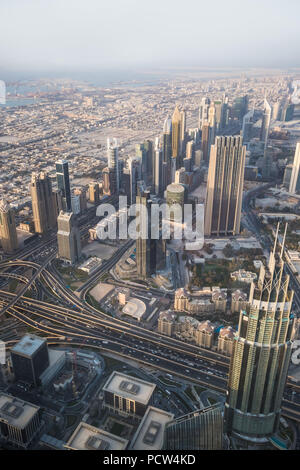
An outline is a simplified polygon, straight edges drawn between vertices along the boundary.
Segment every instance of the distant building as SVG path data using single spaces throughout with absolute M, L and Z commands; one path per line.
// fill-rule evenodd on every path
M 17 232 L 16 230 L 15 215 L 14 211 L 7 202 L 6 203 L 3 199 L 0 203 L 0 234 L 1 244 L 4 252 L 11 253 L 18 249 L 18 245 Z
M 300 176 L 299 172 L 300 164 L 300 142 L 298 142 L 296 147 L 293 164 L 291 175 L 290 179 L 289 192 L 293 194 L 299 192 L 300 188 Z
M 231 279 L 238 282 L 248 283 L 249 284 L 256 279 L 257 279 L 257 274 L 252 272 L 241 269 L 240 270 L 233 272 L 230 275 Z
M 0 392 L 0 434 L 1 438 L 13 445 L 27 449 L 32 441 L 38 434 L 41 430 L 42 425 L 41 418 L 41 412 L 39 407 L 33 404 L 7 394 Z
M 59 191 L 60 191 L 63 203 L 63 211 L 72 211 L 71 198 L 71 194 L 69 176 L 69 169 L 67 160 L 60 160 L 56 162 L 56 170 L 57 186 Z
M 11 348 L 11 358 L 15 379 L 36 386 L 40 384 L 40 377 L 49 365 L 49 356 L 47 343 L 45 339 L 34 335 L 27 334 L 15 345 Z
M 107 432 L 107 431 L 95 427 L 81 421 L 65 445 L 65 448 L 69 450 L 84 450 L 109 451 L 125 450 L 128 444 L 128 440 L 124 439 L 120 437 Z
M 125 417 L 131 417 L 138 420 L 142 418 L 144 415 L 148 406 L 152 404 L 153 395 L 156 385 L 152 383 L 115 371 L 110 376 L 103 387 L 104 399 L 104 406 L 112 412 Z
M 45 234 L 51 229 L 55 227 L 57 222 L 56 217 L 56 211 L 54 205 L 54 200 L 52 190 L 52 186 L 51 181 L 49 177 L 46 173 L 42 172 L 39 174 L 32 174 L 30 186 L 30 190 L 32 201 L 32 207 L 34 224 L 36 233 Z
M 85 211 L 87 208 L 86 189 L 84 188 L 75 188 L 73 192 L 74 196 L 78 196 L 79 197 L 80 205 L 80 211 L 81 213 Z M 98 186 L 99 188 L 99 185 Z
M 115 195 L 119 193 L 120 183 L 119 167 L 118 146 L 117 139 L 113 139 L 113 141 L 107 138 L 107 151 L 108 167 L 110 171 L 110 194 Z
M 217 404 L 212 406 L 195 411 L 166 423 L 165 428 L 163 449 L 168 451 L 179 450 L 190 450 L 194 451 L 199 450 L 223 450 L 223 418 L 221 405 Z
M 81 253 L 81 246 L 80 233 L 78 228 L 74 222 L 74 217 L 72 212 L 65 212 L 61 211 L 57 219 L 58 223 L 57 242 L 58 240 L 58 254 L 59 258 L 71 264 L 75 263 L 80 259 Z
M 90 182 L 89 185 L 89 200 L 90 202 L 95 204 L 99 204 L 100 200 L 100 190 L 99 183 L 95 182 Z
M 206 236 L 235 235 L 239 234 L 240 230 L 240 225 L 244 176 L 245 154 L 246 147 L 242 145 L 242 137 L 230 137 L 216 137 L 215 144 L 212 146 L 208 173 L 207 190 L 205 205 L 205 212 L 204 231 Z

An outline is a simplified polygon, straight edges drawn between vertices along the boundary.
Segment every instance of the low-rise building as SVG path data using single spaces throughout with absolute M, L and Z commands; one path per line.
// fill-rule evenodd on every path
M 246 293 L 238 289 L 234 291 L 233 291 L 231 295 L 231 312 L 234 313 L 239 313 L 240 311 L 245 309 L 247 305 L 247 299 L 248 301 L 247 295 Z
M 124 439 L 120 437 L 107 432 L 107 431 L 95 427 L 83 422 L 81 422 L 77 427 L 66 444 L 65 443 L 65 448 L 71 450 L 96 450 L 100 451 L 109 450 L 113 451 L 118 450 L 125 450 L 128 444 L 128 440 Z
M 249 271 L 243 270 L 239 270 L 230 274 L 231 277 L 234 281 L 248 283 L 252 283 L 257 278 L 257 274 Z
M 164 432 L 166 424 L 174 418 L 173 414 L 157 408 L 149 406 L 131 442 L 130 446 L 130 450 L 140 450 L 149 451 L 158 450 L 162 449 L 164 437 Z
M 104 400 L 104 406 L 112 412 L 125 417 L 129 416 L 136 419 L 141 419 L 144 415 L 148 406 L 152 404 L 153 398 L 153 393 L 156 387 L 156 385 L 152 383 L 124 374 L 120 372 L 114 371 L 110 376 L 103 388 Z

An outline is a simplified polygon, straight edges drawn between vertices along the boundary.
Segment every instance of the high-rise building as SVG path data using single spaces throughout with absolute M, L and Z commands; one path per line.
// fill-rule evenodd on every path
M 182 158 L 182 156 L 185 152 L 186 131 L 186 114 L 185 110 L 182 110 L 180 113 L 181 120 L 180 123 L 180 155 Z
M 210 99 L 208 98 L 202 98 L 201 103 L 199 109 L 199 124 L 198 122 L 199 129 L 202 129 L 203 124 L 208 121 L 208 111 L 210 104 Z
M 264 145 L 266 148 L 268 138 L 270 125 L 272 112 L 272 109 L 265 97 L 264 104 L 264 108 L 263 112 L 262 123 L 260 133 L 260 139 L 263 143 L 264 141 Z
M 117 139 L 113 139 L 113 141 L 110 141 L 110 139 L 107 139 L 107 149 L 108 167 L 111 171 L 110 192 L 111 196 L 119 193 L 120 181 L 119 169 L 118 148 Z
M 280 253 L 276 253 L 278 234 L 278 227 L 273 250 L 270 255 L 267 268 L 261 265 L 258 280 L 252 282 L 249 300 L 249 305 L 246 310 L 241 311 L 237 336 L 234 345 L 229 374 L 227 397 L 225 409 L 225 422 L 226 432 L 231 436 L 246 442 L 257 445 L 266 443 L 270 437 L 276 435 L 279 426 L 282 400 L 290 359 L 294 326 L 294 316 L 291 311 L 293 299 L 293 291 L 289 290 L 289 276 L 285 272 L 283 256 L 285 234 Z
M 71 199 L 71 192 L 70 187 L 69 174 L 68 161 L 64 160 L 60 160 L 56 162 L 56 176 L 58 189 L 60 190 L 63 202 L 63 207 L 65 211 L 70 211 L 72 210 Z
M 80 211 L 81 213 L 85 211 L 87 208 L 86 189 L 87 188 L 75 188 L 74 191 L 73 190 L 75 196 L 79 196 L 80 204 Z M 97 184 L 98 186 L 98 191 L 100 191 L 98 182 Z M 97 189 L 96 190 L 97 192 Z
M 11 358 L 14 374 L 16 380 L 25 382 L 36 386 L 39 385 L 39 378 L 49 365 L 49 356 L 47 343 L 45 339 L 31 334 L 27 334 L 11 348 Z
M 244 175 L 245 158 L 246 148 L 242 144 L 242 136 L 229 136 L 223 137 L 217 136 L 215 142 L 211 149 L 210 160 L 208 174 L 207 189 L 205 205 L 205 222 L 204 231 L 206 236 L 215 235 L 235 235 L 239 233 L 240 229 L 240 224 Z
M 244 143 L 248 143 L 251 140 L 252 134 L 253 125 L 254 109 L 252 109 L 243 117 L 242 130 L 243 141 Z
M 248 107 L 248 97 L 249 96 L 245 95 L 244 96 L 236 97 L 233 102 L 233 104 L 231 110 L 231 117 L 240 121 L 242 121 L 243 118 L 246 113 L 247 115 Z
M 57 239 L 58 243 L 58 252 L 59 258 L 69 263 L 73 264 L 78 261 L 81 255 L 81 247 L 80 232 L 74 221 L 74 216 L 72 212 L 65 212 L 61 211 L 57 219 L 58 225 Z
M 0 202 L 0 236 L 2 248 L 4 252 L 10 253 L 14 251 L 18 248 L 18 243 L 14 211 L 6 201 L 2 200 Z
M 154 184 L 155 194 L 159 196 L 161 196 L 163 191 L 163 156 L 162 151 L 159 145 L 158 139 L 156 139 L 154 154 L 155 156 L 154 180 Z
M 168 451 L 175 450 L 223 450 L 223 420 L 222 409 L 219 403 L 214 405 L 204 408 L 200 410 L 194 411 L 186 415 L 176 418 L 165 425 L 163 449 Z
M 167 166 L 166 172 L 165 175 L 164 188 L 169 184 L 171 183 L 171 169 L 172 147 L 172 121 L 168 115 L 164 123 L 163 130 L 162 145 L 163 161 Z
M 293 194 L 300 191 L 300 176 L 299 172 L 300 164 L 300 142 L 298 142 L 296 146 L 296 148 L 294 158 L 292 171 L 290 179 L 289 192 Z
M 283 186 L 288 190 L 289 190 L 291 178 L 292 173 L 293 169 L 293 164 L 290 164 L 285 167 L 285 169 L 283 179 Z
M 172 118 L 172 157 L 177 159 L 177 167 L 179 163 L 180 154 L 180 150 L 181 128 L 181 115 L 179 110 L 177 106 L 176 105 Z
M 47 174 L 43 172 L 39 174 L 33 173 L 32 176 L 30 186 L 30 192 L 32 200 L 32 204 L 33 218 L 35 230 L 36 233 L 44 234 L 56 226 L 57 221 L 55 216 L 56 212 L 54 205 L 54 197 L 53 197 L 51 180 Z
M 146 207 L 147 217 L 143 217 L 143 212 L 139 211 L 140 217 L 140 235 L 136 241 L 136 256 L 137 272 L 140 277 L 145 278 L 156 272 L 156 256 L 157 240 L 151 238 L 151 205 L 150 192 L 141 187 L 137 189 L 136 204 Z
M 203 161 L 207 163 L 209 162 L 211 146 L 213 142 L 213 138 L 214 134 L 213 129 L 208 122 L 203 122 L 202 128 L 201 145 L 201 149 L 203 153 Z
M 89 200 L 90 202 L 95 204 L 99 204 L 100 200 L 100 192 L 99 183 L 95 182 L 90 182 L 89 185 Z

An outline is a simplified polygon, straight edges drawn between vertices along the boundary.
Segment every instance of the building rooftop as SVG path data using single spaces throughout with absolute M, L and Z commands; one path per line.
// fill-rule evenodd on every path
M 77 427 L 66 444 L 65 445 L 66 449 L 79 450 L 125 450 L 129 441 L 83 422 L 81 422 Z
M 25 428 L 35 414 L 39 411 L 39 407 L 35 405 L 12 396 L 4 393 L 0 393 L 0 421 L 8 423 L 10 425 L 17 427 L 21 429 Z
M 160 450 L 163 444 L 164 432 L 165 424 L 173 419 L 174 415 L 163 410 L 149 406 L 131 442 L 130 449 L 135 450 Z
M 156 387 L 154 383 L 147 382 L 138 378 L 127 375 L 120 372 L 114 371 L 109 378 L 103 387 L 103 391 L 107 391 L 120 396 L 130 399 L 134 399 L 140 403 L 147 405 Z
M 27 334 L 15 345 L 12 347 L 11 351 L 25 356 L 30 357 L 46 342 L 45 339 L 34 335 L 28 334 Z

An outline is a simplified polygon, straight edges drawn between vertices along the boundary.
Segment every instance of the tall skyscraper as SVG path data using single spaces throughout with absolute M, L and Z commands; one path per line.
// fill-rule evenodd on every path
M 119 193 L 120 182 L 119 181 L 120 178 L 119 171 L 118 148 L 117 139 L 113 139 L 113 141 L 110 141 L 110 139 L 107 139 L 107 148 L 108 168 L 113 171 L 111 171 L 111 184 L 110 191 L 111 195 L 115 195 Z
M 185 152 L 186 134 L 186 114 L 185 110 L 182 110 L 180 113 L 181 120 L 180 121 L 180 156 L 182 160 L 182 157 Z
M 78 228 L 74 222 L 74 216 L 72 212 L 65 212 L 61 211 L 57 219 L 58 223 L 57 242 L 58 240 L 58 252 L 59 258 L 67 262 L 68 263 L 73 264 L 78 261 L 81 255 L 81 247 L 80 232 Z
M 151 221 L 150 210 L 151 206 L 150 193 L 149 191 L 145 190 L 145 188 L 140 186 L 137 191 L 136 202 L 137 205 L 140 205 L 145 207 L 148 214 L 147 218 L 142 217 L 142 213 L 141 211 L 140 224 L 140 229 L 141 235 L 136 241 L 136 253 L 137 273 L 140 278 L 145 278 L 156 272 L 156 252 L 157 240 L 151 238 Z M 147 238 L 143 237 L 143 233 L 147 233 Z
M 204 231 L 206 236 L 217 235 L 235 235 L 239 233 L 240 229 L 240 224 L 244 176 L 245 156 L 246 147 L 242 145 L 242 136 L 232 136 L 220 137 L 216 137 L 215 143 L 211 148 L 210 160 L 208 174 L 207 189 L 205 205 L 205 222 Z
M 166 164 L 166 171 L 164 174 L 164 180 L 163 184 L 164 188 L 169 184 L 171 183 L 171 170 L 172 148 L 172 121 L 169 116 L 165 120 L 163 128 L 162 147 L 163 159 L 163 163 Z
M 284 240 L 280 253 L 276 253 L 278 234 L 278 227 L 273 250 L 270 255 L 267 268 L 261 265 L 259 278 L 252 283 L 250 292 L 249 305 L 246 310 L 241 310 L 237 337 L 234 344 L 230 367 L 227 396 L 225 411 L 225 424 L 226 432 L 233 437 L 254 444 L 263 444 L 267 442 L 269 437 L 276 434 L 279 424 L 282 400 L 290 359 L 294 325 L 294 317 L 291 311 L 293 299 L 293 291 L 289 290 L 289 278 L 284 269 L 283 252 Z
M 71 199 L 71 194 L 69 176 L 68 161 L 66 160 L 60 160 L 56 162 L 56 171 L 57 185 L 62 197 L 64 210 L 66 211 L 70 211 L 72 210 Z
M 298 142 L 296 146 L 296 147 L 293 164 L 289 188 L 289 192 L 293 194 L 300 191 L 300 176 L 299 172 L 300 164 L 300 142 Z
M 272 109 L 265 97 L 264 102 L 264 106 L 262 122 L 260 133 L 260 139 L 263 143 L 264 141 L 264 145 L 266 148 L 268 138 L 270 125 L 272 112 Z
M 166 450 L 223 450 L 223 420 L 221 405 L 217 404 L 200 410 L 195 411 L 166 423 L 165 427 L 163 449 Z
M 177 106 L 176 105 L 172 118 L 172 157 L 177 159 L 177 168 L 179 164 L 180 150 L 181 127 L 181 115 L 179 110 Z
M 155 194 L 159 196 L 163 195 L 162 194 L 163 188 L 163 156 L 161 148 L 160 148 L 158 139 L 156 139 L 154 154 L 155 156 L 155 169 L 154 184 Z
M 240 121 L 241 121 L 248 110 L 248 97 L 249 96 L 245 95 L 244 96 L 236 97 L 233 102 L 233 104 L 231 110 L 231 117 Z
M 49 177 L 46 173 L 42 172 L 39 174 L 33 173 L 32 176 L 30 186 L 30 191 L 32 202 L 33 219 L 36 233 L 45 234 L 51 229 L 55 227 L 57 222 L 56 215 L 56 211 L 54 205 L 54 199 L 52 191 L 52 186 L 51 181 Z
M 0 234 L 1 244 L 4 252 L 10 253 L 14 251 L 18 248 L 18 243 L 14 211 L 6 201 L 2 200 L 0 202 Z
M 208 111 L 210 104 L 210 99 L 208 98 L 202 98 L 201 103 L 199 109 L 199 121 L 198 125 L 199 129 L 202 129 L 203 124 L 208 121 Z
M 253 125 L 254 109 L 252 109 L 243 117 L 242 128 L 243 143 L 247 143 L 251 140 L 252 134 Z
M 99 204 L 100 200 L 100 192 L 99 183 L 97 182 L 90 182 L 89 185 L 89 200 L 90 202 L 95 204 Z

